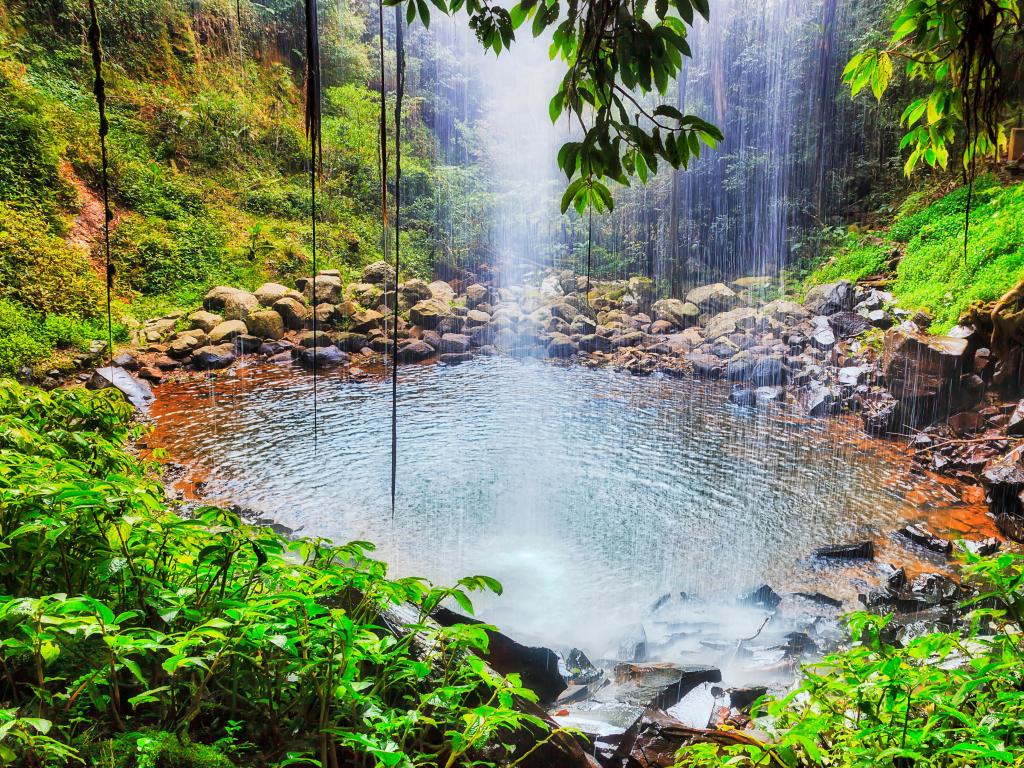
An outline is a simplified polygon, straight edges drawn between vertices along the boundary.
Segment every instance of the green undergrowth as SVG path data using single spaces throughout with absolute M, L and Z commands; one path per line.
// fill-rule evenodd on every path
M 487 577 L 469 577 L 446 589 L 417 578 L 392 579 L 364 541 L 335 547 L 317 540 L 288 540 L 266 529 L 249 526 L 224 509 L 203 506 L 185 518 L 167 501 L 154 467 L 126 451 L 126 442 L 141 431 L 130 423 L 131 410 L 116 391 L 56 390 L 48 393 L 0 380 L 0 765 L 53 766 L 88 765 L 115 768 L 227 768 L 231 766 L 481 766 L 510 756 L 500 743 L 521 725 L 543 730 L 541 722 L 516 710 L 515 699 L 536 699 L 513 675 L 498 678 L 473 654 L 488 644 L 482 624 L 441 628 L 425 619 L 442 600 L 451 598 L 470 611 L 469 591 L 501 589 Z M 400 602 L 409 606 L 405 619 L 385 621 L 382 613 Z
M 978 590 L 964 605 L 966 616 L 963 628 L 955 631 L 897 630 L 891 617 L 858 612 L 846 618 L 851 633 L 848 647 L 804 668 L 799 686 L 780 698 L 764 698 L 754 705 L 755 721 L 771 736 L 768 744 L 732 746 L 721 752 L 706 744 L 684 749 L 679 756 L 679 768 L 702 768 L 771 766 L 778 768 L 983 768 L 1024 765 L 1024 733 L 1019 726 L 1024 718 L 1024 662 L 1021 628 L 1024 617 L 1024 555 L 1009 551 L 986 559 L 968 555 L 961 576 Z
M 925 193 L 909 196 L 887 230 L 867 233 L 847 232 L 836 235 L 825 251 L 824 260 L 809 273 L 804 284 L 811 285 L 842 279 L 857 280 L 868 276 L 885 274 L 890 253 L 898 249 L 902 256 L 888 286 L 900 307 L 927 310 L 934 318 L 933 331 L 943 332 L 955 324 L 967 308 L 976 301 L 989 302 L 997 299 L 1024 277 L 1024 183 L 1003 184 L 989 175 L 976 180 L 972 194 L 968 248 L 964 254 L 964 227 L 968 190 L 964 185 L 934 200 Z

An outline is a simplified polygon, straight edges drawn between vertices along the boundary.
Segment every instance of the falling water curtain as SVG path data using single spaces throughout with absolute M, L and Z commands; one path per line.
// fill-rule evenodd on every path
M 392 355 L 392 375 L 391 494 L 391 511 L 394 518 L 396 505 L 397 459 L 397 401 L 398 371 L 398 323 L 399 317 L 398 294 L 398 286 L 400 263 L 401 168 L 401 115 L 405 81 L 404 22 L 400 5 L 395 5 L 396 38 L 396 92 L 395 115 L 395 218 L 395 262 L 394 266 L 395 280 L 395 295 L 393 300 Z

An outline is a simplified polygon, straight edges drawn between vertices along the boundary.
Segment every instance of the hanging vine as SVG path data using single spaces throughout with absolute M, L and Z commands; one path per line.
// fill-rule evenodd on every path
M 395 10 L 396 36 L 396 97 L 394 118 L 395 122 L 395 228 L 394 247 L 395 257 L 394 268 L 396 289 L 393 304 L 392 342 L 391 346 L 392 364 L 392 405 L 391 424 L 392 428 L 391 461 L 391 511 L 394 518 L 396 501 L 397 461 L 397 411 L 398 389 L 398 323 L 399 319 L 398 288 L 400 265 L 401 196 L 401 119 L 405 80 L 405 58 L 402 10 L 396 5 Z
M 106 104 L 105 82 L 102 73 L 102 54 L 101 35 L 95 0 L 89 0 L 90 23 L 88 31 L 88 39 L 94 71 L 94 84 L 93 91 L 97 105 L 99 118 L 98 128 L 101 156 L 101 184 L 104 213 L 103 228 L 105 275 L 108 367 L 113 378 L 112 313 L 111 306 L 115 268 L 111 260 L 110 237 L 110 224 L 113 218 L 109 200 L 108 162 L 106 142 L 109 126 L 105 108 Z
M 318 323 L 316 310 L 317 304 L 317 209 L 316 198 L 317 178 L 322 170 L 322 146 L 321 129 L 322 121 L 319 37 L 317 0 L 304 0 L 306 41 L 305 131 L 309 144 L 309 179 L 311 195 L 310 215 L 311 219 L 311 252 L 312 270 L 311 293 L 313 342 L 312 363 L 313 403 L 313 439 L 315 452 L 318 440 L 317 429 L 317 345 Z

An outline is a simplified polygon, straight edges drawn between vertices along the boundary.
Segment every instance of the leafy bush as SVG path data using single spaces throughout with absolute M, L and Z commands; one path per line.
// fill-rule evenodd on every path
M 131 409 L 116 391 L 57 390 L 48 393 L 0 382 L 0 598 L 0 699 L 13 704 L 0 712 L 0 763 L 65 764 L 83 744 L 101 744 L 118 732 L 171 731 L 200 743 L 225 745 L 226 732 L 241 764 L 478 766 L 508 757 L 499 745 L 511 730 L 525 725 L 543 730 L 543 722 L 514 708 L 517 699 L 535 699 L 514 677 L 496 678 L 473 652 L 487 646 L 482 624 L 441 628 L 425 620 L 442 599 L 453 598 L 469 610 L 468 591 L 501 588 L 487 577 L 470 577 L 444 589 L 417 578 L 389 579 L 386 566 L 370 557 L 371 545 L 360 541 L 336 548 L 314 540 L 289 541 L 267 529 L 248 527 L 226 510 L 205 506 L 186 519 L 174 514 L 152 469 L 123 448 L 124 440 L 141 432 L 130 424 Z M 405 613 L 383 614 L 400 603 Z
M 39 312 L 88 317 L 97 315 L 103 293 L 103 286 L 84 253 L 65 244 L 62 238 L 50 233 L 48 223 L 37 213 L 17 209 L 0 201 L 0 298 L 12 299 Z
M 112 248 L 120 282 L 135 290 L 148 294 L 169 292 L 182 286 L 208 281 L 219 266 L 224 252 L 225 238 L 217 224 L 208 217 L 190 217 L 169 221 L 137 215 L 129 215 L 124 217 L 112 236 Z
M 829 247 L 829 256 L 827 261 L 812 273 L 808 281 L 808 285 L 813 285 L 832 282 L 842 279 L 854 281 L 885 271 L 888 254 L 891 249 L 873 235 L 868 236 L 851 232 L 843 235 Z
M 51 354 L 53 350 L 52 345 L 38 333 L 38 324 L 34 322 L 26 308 L 11 301 L 0 299 L 0 375 L 10 376 L 16 374 L 22 367 L 31 365 Z

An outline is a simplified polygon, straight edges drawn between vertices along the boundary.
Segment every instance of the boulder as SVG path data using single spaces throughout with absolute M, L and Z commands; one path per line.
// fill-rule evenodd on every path
M 576 353 L 577 349 L 576 345 L 569 336 L 559 333 L 554 333 L 547 346 L 547 356 L 551 358 L 565 359 Z
M 428 285 L 423 280 L 417 279 L 411 279 L 399 285 L 399 291 L 400 307 L 405 308 L 411 307 L 421 301 L 432 299 L 432 294 Z
M 450 334 L 443 335 L 437 348 L 439 353 L 464 353 L 469 351 L 471 344 L 470 337 L 462 334 Z
M 802 306 L 794 302 L 780 299 L 768 303 L 763 307 L 762 311 L 765 316 L 787 325 L 794 325 L 802 321 L 810 318 L 811 313 Z
M 248 334 L 244 334 L 235 337 L 231 342 L 236 352 L 240 354 L 249 354 L 258 352 L 263 344 L 263 339 L 257 336 Z
M 857 336 L 872 327 L 871 322 L 863 316 L 855 312 L 849 311 L 841 311 L 828 316 L 828 321 L 831 328 L 835 335 L 839 338 L 848 338 Z
M 421 361 L 430 358 L 435 352 L 434 348 L 426 342 L 421 340 L 413 340 L 401 346 L 400 344 L 397 355 L 399 363 L 408 363 Z
M 785 369 L 780 359 L 772 357 L 759 357 L 755 362 L 752 368 L 749 377 L 749 381 L 754 387 L 775 386 L 782 384 L 785 378 Z
M 839 402 L 836 392 L 829 387 L 819 382 L 813 380 L 795 391 L 796 400 L 806 415 L 813 417 L 825 416 L 835 411 Z
M 409 318 L 412 323 L 426 329 L 435 329 L 441 319 L 453 315 L 451 307 L 445 302 L 433 298 L 420 301 L 413 305 L 409 311 Z
M 116 366 L 97 368 L 86 383 L 86 388 L 96 390 L 112 387 L 121 392 L 125 399 L 140 411 L 146 411 L 155 399 L 152 390 L 147 382 L 135 377 L 125 369 Z
M 385 283 L 394 284 L 395 272 L 393 266 L 382 260 L 370 264 L 365 267 L 362 272 L 361 279 L 362 283 L 379 284 Z
M 815 558 L 831 560 L 873 560 L 875 556 L 875 550 L 873 542 L 869 541 L 857 542 L 858 543 L 830 545 L 818 548 L 813 553 Z
M 448 304 L 455 299 L 456 293 L 449 283 L 438 280 L 427 285 L 433 298 Z
M 599 352 L 609 352 L 612 348 L 611 340 L 606 337 L 595 334 L 584 334 L 579 340 L 579 349 L 588 353 Z
M 744 407 L 756 407 L 757 403 L 757 396 L 754 390 L 739 388 L 732 391 L 729 395 L 728 400 L 732 403 Z
M 285 286 L 278 283 L 268 282 L 257 288 L 254 294 L 261 305 L 265 307 L 272 307 L 275 302 L 289 295 L 291 291 Z
M 230 343 L 205 346 L 193 351 L 192 362 L 198 369 L 219 369 L 229 367 L 235 360 L 235 352 L 234 345 Z
M 303 303 L 292 297 L 285 297 L 276 301 L 272 306 L 273 310 L 279 314 L 282 319 L 284 326 L 289 330 L 300 330 L 304 325 L 309 315 L 309 310 Z
M 303 349 L 297 360 L 302 366 L 312 369 L 315 365 L 316 368 L 330 368 L 340 365 L 348 360 L 348 355 L 340 350 L 333 346 L 317 346 Z
M 473 309 L 486 302 L 489 294 L 488 290 L 485 286 L 475 283 L 470 285 L 465 289 L 466 305 L 468 308 Z
M 954 396 L 960 388 L 960 378 L 964 371 L 968 342 L 964 339 L 941 336 L 929 336 L 904 325 L 889 330 L 885 335 L 882 369 L 888 390 L 904 404 L 904 413 L 915 425 L 931 421 L 955 402 Z
M 224 321 L 223 316 L 203 310 L 191 313 L 188 317 L 192 328 L 199 329 L 208 333 L 215 327 Z
M 473 328 L 486 325 L 490 322 L 491 316 L 486 312 L 476 309 L 470 309 L 466 315 L 465 320 L 465 328 Z
M 678 299 L 670 298 L 657 301 L 652 305 L 652 311 L 656 320 L 665 321 L 680 329 L 684 329 L 695 325 L 700 315 L 700 309 L 694 304 L 682 301 Z
M 231 340 L 238 336 L 248 334 L 248 329 L 245 323 L 240 320 L 228 320 L 221 323 L 209 331 L 208 337 L 209 344 L 215 346 Z
M 350 353 L 355 353 L 360 351 L 368 345 L 368 339 L 366 335 L 352 332 L 343 332 L 338 334 L 335 341 L 335 345 L 342 351 Z
M 712 380 L 716 380 L 721 378 L 723 374 L 723 368 L 721 360 L 715 356 L 697 352 L 685 355 L 687 360 L 693 368 L 694 374 L 700 378 Z
M 204 341 L 195 336 L 185 335 L 180 335 L 171 341 L 167 348 L 167 353 L 171 358 L 180 359 L 186 357 L 195 349 L 203 345 Z
M 298 338 L 298 342 L 300 346 L 305 348 L 333 346 L 333 342 L 329 334 L 321 330 L 312 331 L 308 330 L 300 334 Z
M 704 328 L 704 335 L 710 342 L 724 336 L 728 336 L 738 331 L 751 329 L 757 324 L 759 313 L 754 309 L 746 307 L 741 307 L 717 314 L 708 321 Z
M 253 312 L 245 322 L 249 333 L 262 339 L 269 339 L 274 340 L 279 339 L 284 335 L 285 325 L 281 314 L 274 310 L 270 309 Z
M 360 310 L 353 313 L 351 317 L 351 330 L 357 333 L 366 333 L 371 330 L 379 327 L 385 315 L 375 310 Z
M 310 304 L 314 305 L 322 303 L 337 304 L 342 300 L 343 286 L 339 276 L 321 273 L 314 278 L 308 279 L 302 283 L 302 292 Z M 315 284 L 315 297 L 313 294 Z
M 225 304 L 227 297 L 235 293 L 239 292 L 239 289 L 231 286 L 225 286 L 221 285 L 210 289 L 204 296 L 203 303 L 203 309 L 212 312 L 219 312 L 224 309 Z
M 738 295 L 722 282 L 695 288 L 688 293 L 686 297 L 687 302 L 697 306 L 701 313 L 715 314 L 735 308 L 741 301 Z
M 238 290 L 225 296 L 223 305 L 222 314 L 225 320 L 238 320 L 242 321 L 246 320 L 251 313 L 257 311 L 260 307 L 259 301 L 254 294 Z
M 952 544 L 950 540 L 942 538 L 927 530 L 924 526 L 914 525 L 909 525 L 897 531 L 899 535 L 928 550 L 948 557 L 952 552 Z
M 849 311 L 853 309 L 855 301 L 853 286 L 849 281 L 842 280 L 837 282 L 816 286 L 808 290 L 804 304 L 806 309 L 813 314 L 826 316 L 841 312 Z
M 1024 518 L 1024 500 L 1021 495 L 1024 491 L 1024 446 L 1019 446 L 1002 457 L 994 460 L 985 465 L 982 471 L 982 477 L 990 512 L 997 517 L 1006 516 L 1017 518 Z
M 345 290 L 345 296 L 360 306 L 372 308 L 380 305 L 383 295 L 383 291 L 380 285 L 369 283 L 351 283 Z
M 740 603 L 773 611 L 778 607 L 782 599 L 769 585 L 764 584 L 747 592 L 738 599 Z
M 558 274 L 550 274 L 542 280 L 539 290 L 542 298 L 550 299 L 562 296 L 564 292 L 561 286 L 560 280 Z

